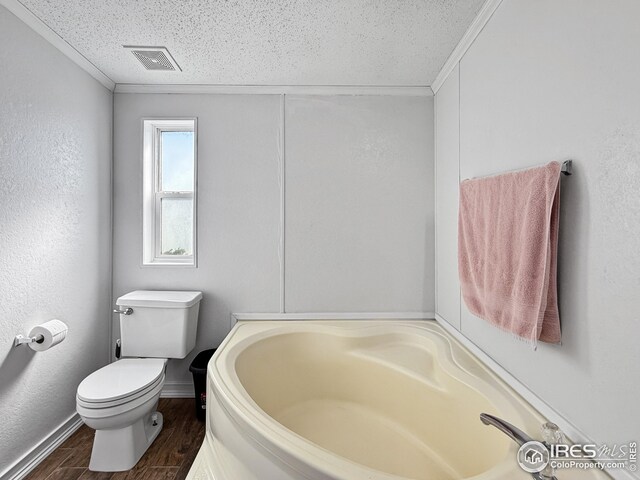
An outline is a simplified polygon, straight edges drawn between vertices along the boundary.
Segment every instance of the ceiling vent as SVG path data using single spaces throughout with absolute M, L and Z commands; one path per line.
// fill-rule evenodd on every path
M 182 71 L 177 63 L 170 54 L 167 48 L 163 47 L 128 46 L 124 46 L 124 48 L 130 50 L 134 56 L 138 59 L 147 70 L 156 71 Z

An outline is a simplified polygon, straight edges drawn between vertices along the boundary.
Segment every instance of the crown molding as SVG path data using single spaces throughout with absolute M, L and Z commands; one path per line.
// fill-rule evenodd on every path
M 18 0 L 0 0 L 0 5 L 6 8 L 17 17 L 61 52 L 103 85 L 112 92 L 115 87 L 115 82 L 107 76 L 85 57 L 34 14 Z
M 475 19 L 467 30 L 458 44 L 453 51 L 432 83 L 431 88 L 435 95 L 447 78 L 450 73 L 461 60 L 469 48 L 486 25 L 503 0 L 486 0 Z
M 329 86 L 297 85 L 220 85 L 198 84 L 116 84 L 114 93 L 159 94 L 266 94 L 280 95 L 284 94 L 301 95 L 373 95 L 396 96 L 412 96 L 429 97 L 433 96 L 433 92 L 429 86 L 370 86 L 342 85 Z

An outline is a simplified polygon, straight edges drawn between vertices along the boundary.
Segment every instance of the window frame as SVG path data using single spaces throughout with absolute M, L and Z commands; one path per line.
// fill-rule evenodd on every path
M 197 267 L 197 160 L 198 156 L 197 125 L 197 117 L 173 117 L 169 118 L 142 118 L 142 176 L 143 180 L 142 203 L 143 230 L 142 266 L 174 266 Z M 163 191 L 161 184 L 162 163 L 161 158 L 161 136 L 164 131 L 192 131 L 194 136 L 193 181 L 193 191 Z M 161 203 L 163 198 L 188 198 L 193 200 L 192 234 L 193 246 L 193 255 L 165 255 L 161 254 L 162 238 Z

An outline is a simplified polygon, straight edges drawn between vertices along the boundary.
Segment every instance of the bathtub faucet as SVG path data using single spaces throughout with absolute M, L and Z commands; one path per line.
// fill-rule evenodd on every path
M 507 422 L 495 416 L 484 413 L 480 414 L 480 420 L 486 425 L 490 425 L 495 427 L 516 442 L 520 446 L 526 443 L 534 440 L 518 428 Z M 540 472 L 538 473 L 531 473 L 532 478 L 536 480 L 558 480 L 552 473 L 550 476 Z M 549 446 L 546 442 L 541 442 L 548 450 Z

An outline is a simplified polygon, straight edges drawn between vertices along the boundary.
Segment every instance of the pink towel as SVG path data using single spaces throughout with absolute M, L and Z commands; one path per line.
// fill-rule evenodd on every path
M 458 253 L 459 273 L 463 298 L 471 313 L 496 326 L 536 345 L 538 340 L 551 343 L 559 343 L 561 336 L 557 297 L 557 284 L 556 275 L 559 214 L 559 182 L 561 166 L 557 161 L 544 166 L 491 177 L 465 180 L 460 186 Z

